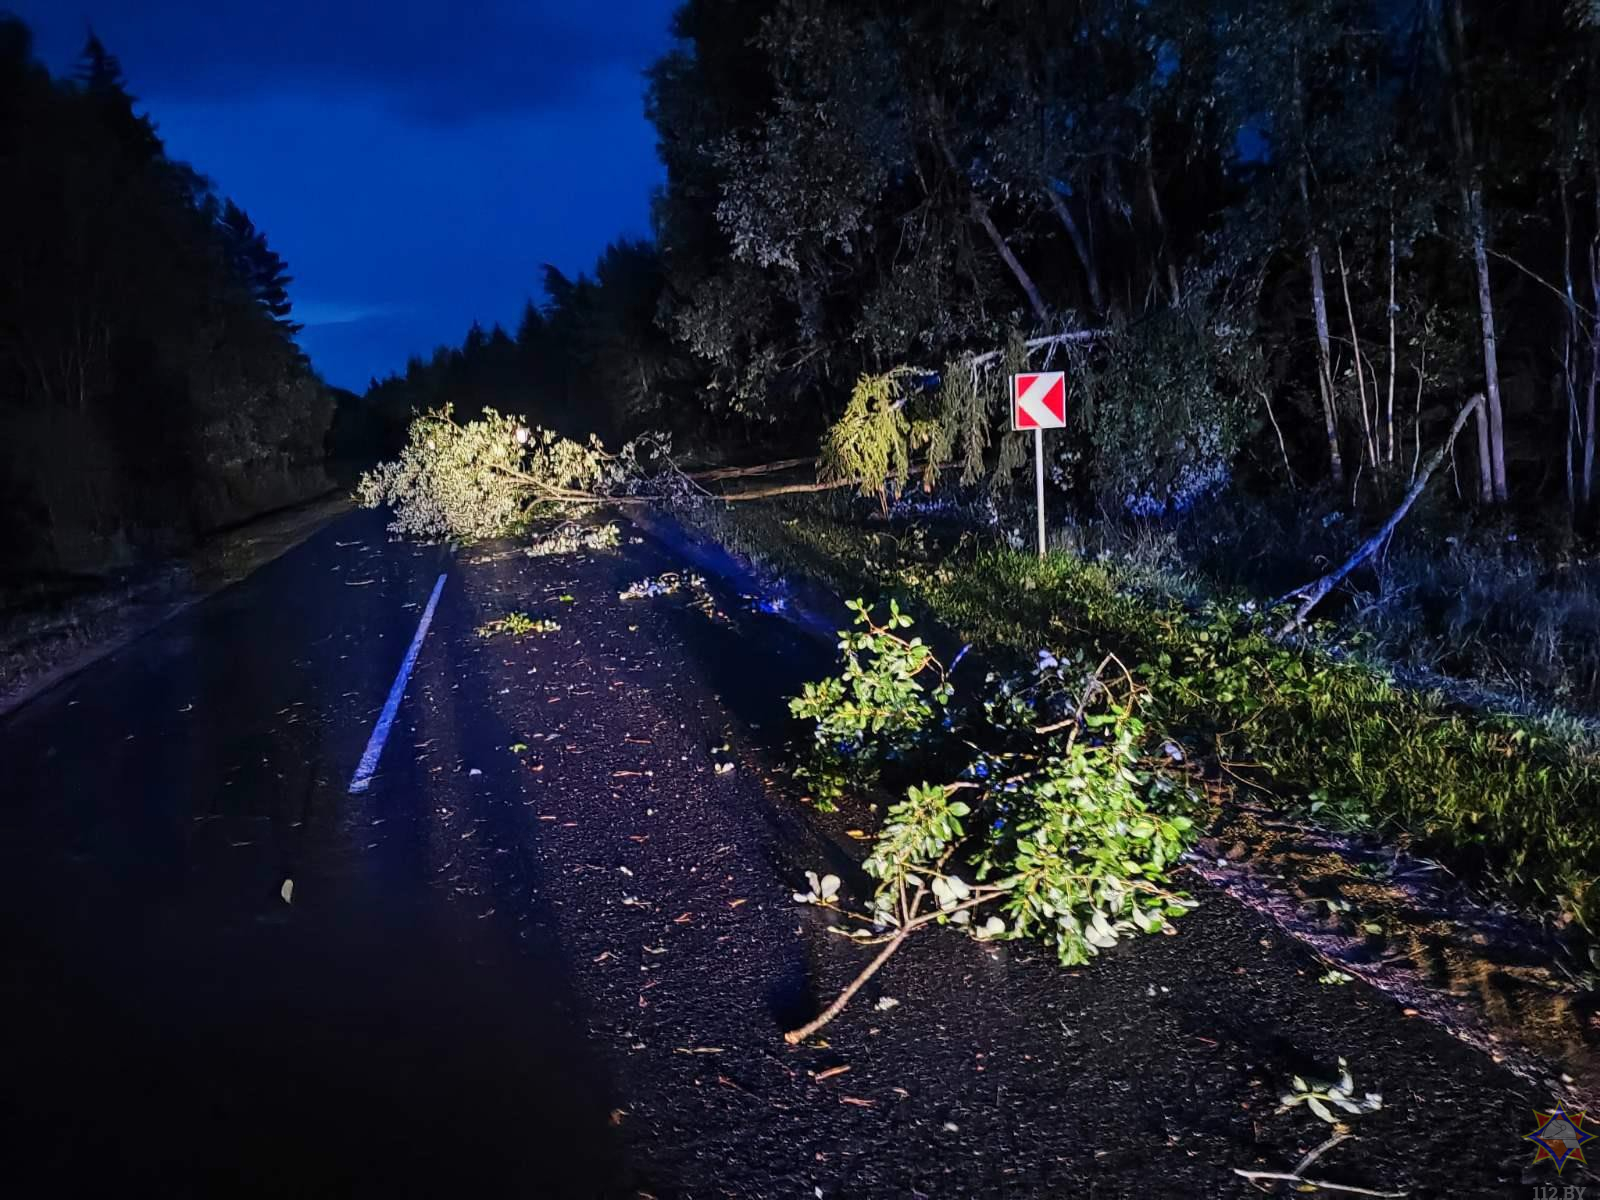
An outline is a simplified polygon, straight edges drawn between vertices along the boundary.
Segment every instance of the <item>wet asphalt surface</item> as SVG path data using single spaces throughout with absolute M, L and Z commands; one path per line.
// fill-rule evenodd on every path
M 1350 1185 L 1419 1196 L 1526 1196 L 1557 1179 L 1521 1139 L 1544 1095 L 1363 985 L 1326 986 L 1311 954 L 1196 878 L 1183 882 L 1202 902 L 1175 937 L 1141 938 L 1071 972 L 1028 945 L 986 947 L 937 930 L 909 943 L 815 1044 L 789 1049 L 780 1033 L 815 1013 L 863 965 L 862 953 L 789 897 L 808 866 L 853 875 L 865 810 L 818 817 L 784 775 L 785 694 L 829 667 L 831 646 L 714 582 L 714 612 L 677 597 L 622 602 L 616 593 L 633 580 L 684 565 L 682 553 L 652 538 L 611 553 L 534 559 L 497 547 L 459 552 L 389 541 L 377 516 L 357 513 L 0 723 L 0 938 L 6 1194 L 169 1196 L 877 1197 L 1262 1195 L 1233 1169 L 1286 1170 L 1329 1131 L 1303 1108 L 1275 1111 L 1291 1075 L 1331 1076 L 1338 1056 L 1385 1103 L 1308 1174 Z M 448 579 L 372 788 L 354 796 L 346 788 L 438 574 Z M 518 640 L 478 638 L 477 626 L 512 609 L 561 622 L 560 632 Z

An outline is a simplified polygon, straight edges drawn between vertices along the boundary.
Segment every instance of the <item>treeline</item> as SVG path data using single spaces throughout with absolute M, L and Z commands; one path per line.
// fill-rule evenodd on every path
M 687 0 L 675 17 L 676 48 L 651 69 L 647 104 L 668 178 L 655 203 L 655 245 L 613 249 L 646 266 L 622 279 L 552 280 L 550 309 L 533 313 L 515 342 L 531 364 L 496 393 L 499 407 L 585 416 L 584 404 L 621 404 L 609 416 L 725 431 L 762 426 L 801 445 L 840 417 L 857 376 L 909 365 L 943 382 L 942 395 L 910 399 L 951 446 L 990 447 L 1004 421 L 997 357 L 971 358 L 1076 330 L 1083 337 L 1037 344 L 1027 361 L 1071 366 L 1077 436 L 1057 439 L 1056 480 L 1109 503 L 1148 512 L 1184 506 L 1230 478 L 1273 488 L 1315 486 L 1361 504 L 1392 498 L 1470 395 L 1484 393 L 1483 416 L 1457 451 L 1457 489 L 1466 505 L 1561 508 L 1586 525 L 1596 505 L 1596 403 L 1600 374 L 1600 9 L 1592 0 L 1518 5 L 1468 0 L 801 0 Z M 450 374 L 488 380 L 487 363 L 514 358 L 491 335 L 381 385 L 389 399 L 455 399 Z M 540 336 L 579 312 L 582 338 Z
M 452 404 L 458 417 L 469 417 L 485 406 L 508 412 L 537 413 L 541 423 L 572 436 L 623 436 L 646 426 L 670 425 L 693 431 L 698 414 L 687 401 L 696 382 L 693 369 L 656 320 L 665 282 L 660 257 L 650 243 L 624 239 L 607 246 L 591 274 L 569 279 L 552 265 L 543 272 L 544 305 L 527 304 L 514 335 L 496 325 L 488 331 L 474 323 L 460 348 L 439 347 L 430 358 L 412 357 L 404 372 L 371 384 L 364 398 L 364 414 L 341 425 L 340 447 L 352 457 L 394 454 L 403 442 L 411 414 Z M 363 435 L 376 435 L 372 443 L 356 445 Z
M 0 349 L 0 493 L 8 518 L 0 527 L 0 572 L 94 570 L 185 545 L 200 533 L 327 488 L 321 462 L 334 402 L 295 345 L 286 266 L 240 206 L 216 195 L 201 174 L 168 157 L 151 119 L 137 113 L 116 59 L 92 36 L 73 78 L 55 78 L 33 57 L 30 31 L 19 20 L 0 16 Z

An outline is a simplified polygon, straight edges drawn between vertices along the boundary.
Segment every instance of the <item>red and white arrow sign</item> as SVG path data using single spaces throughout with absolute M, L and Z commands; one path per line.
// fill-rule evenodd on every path
M 1012 409 L 1012 429 L 1017 430 L 1060 428 L 1066 425 L 1065 375 L 1061 372 L 1012 375 L 1013 404 Z

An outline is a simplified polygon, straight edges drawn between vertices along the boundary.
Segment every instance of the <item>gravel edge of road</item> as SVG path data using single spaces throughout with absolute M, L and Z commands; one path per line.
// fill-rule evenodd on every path
M 155 567 L 139 582 L 109 586 L 71 600 L 62 612 L 26 630 L 0 648 L 0 718 L 5 719 L 75 675 L 163 625 L 192 606 L 249 575 L 299 545 L 353 507 L 344 489 L 334 489 L 300 504 L 267 514 L 209 537 L 192 551 Z

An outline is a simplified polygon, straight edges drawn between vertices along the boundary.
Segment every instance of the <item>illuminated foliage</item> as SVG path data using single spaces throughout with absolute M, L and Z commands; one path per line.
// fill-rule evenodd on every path
M 1166 886 L 1167 873 L 1193 838 L 1190 791 L 1172 756 L 1147 749 L 1142 687 L 1109 655 L 1099 663 L 1042 652 L 1027 677 L 989 678 L 978 702 L 957 708 L 950 673 L 919 638 L 903 636 L 912 619 L 893 605 L 881 624 L 867 605 L 852 601 L 859 629 L 840 632 L 844 672 L 811 684 L 790 704 L 796 715 L 815 722 L 814 747 L 804 776 L 820 797 L 861 796 L 890 774 L 918 779 L 888 811 L 863 867 L 876 884 L 870 900 L 848 915 L 858 923 L 851 936 L 898 946 L 912 931 L 931 925 L 955 925 L 981 940 L 1036 938 L 1049 944 L 1063 966 L 1079 965 L 1132 934 L 1158 932 L 1192 903 Z M 853 992 L 854 984 L 818 1022 L 787 1036 L 796 1041 L 833 1017 Z M 803 901 L 837 908 L 834 896 L 813 890 Z M 923 772 L 941 769 L 949 782 L 927 783 Z
M 357 489 L 363 507 L 389 506 L 393 511 L 392 531 L 421 538 L 471 540 L 504 536 L 524 528 L 530 518 L 561 503 L 585 500 L 610 474 L 611 459 L 596 438 L 584 446 L 547 430 L 529 427 L 520 418 L 486 410 L 481 418 L 461 424 L 453 420 L 448 407 L 416 418 L 400 457 L 363 474 Z

